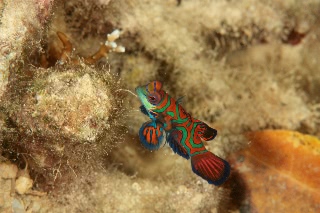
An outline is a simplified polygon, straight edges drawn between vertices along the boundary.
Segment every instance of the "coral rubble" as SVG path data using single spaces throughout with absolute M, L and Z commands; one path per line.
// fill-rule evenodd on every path
M 26 1 L 20 0 L 12 1 L 2 1 L 1 17 L 0 32 L 0 96 L 2 96 L 8 83 L 8 79 L 10 74 L 15 67 L 19 66 L 19 61 L 21 60 L 24 48 L 28 45 L 32 44 L 35 45 L 39 45 L 36 40 L 39 40 L 39 34 L 41 34 L 42 29 L 40 28 L 44 27 L 41 23 L 38 17 L 39 13 L 36 2 L 30 0 Z

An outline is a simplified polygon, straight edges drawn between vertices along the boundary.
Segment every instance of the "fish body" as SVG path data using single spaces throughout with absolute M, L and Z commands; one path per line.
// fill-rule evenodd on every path
M 188 113 L 184 109 L 180 104 L 181 100 L 177 101 L 165 92 L 162 88 L 162 83 L 158 81 L 154 81 L 146 85 L 137 87 L 136 92 L 142 104 L 140 108 L 141 112 L 148 116 L 151 120 L 143 124 L 139 132 L 139 138 L 144 147 L 150 150 L 157 150 L 160 146 L 164 137 L 164 131 L 166 134 L 166 140 L 174 152 L 186 159 L 191 159 L 191 164 L 193 172 L 200 176 L 212 184 L 216 185 L 220 185 L 226 181 L 230 173 L 230 168 L 229 163 L 215 155 L 206 149 L 202 141 L 203 140 L 208 141 L 214 139 L 217 135 L 217 130 L 213 129 L 203 122 L 194 118 Z

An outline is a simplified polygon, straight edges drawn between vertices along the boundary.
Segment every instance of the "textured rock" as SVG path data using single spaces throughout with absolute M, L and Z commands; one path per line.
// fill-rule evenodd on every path
M 114 100 L 109 87 L 98 76 L 94 76 L 93 70 L 88 67 L 83 67 L 80 72 L 70 69 L 63 72 L 46 71 L 48 75 L 40 75 L 34 81 L 30 89 L 33 92 L 27 94 L 23 97 L 24 101 L 24 106 L 13 112 L 16 116 L 16 121 L 19 126 L 30 130 L 35 133 L 44 134 L 53 138 L 62 137 L 74 138 L 83 141 L 94 141 L 104 130 L 109 128 L 108 121 L 111 114 L 111 108 Z M 18 108 L 18 105 L 13 108 Z
M 6 89 L 8 82 L 9 74 L 16 71 L 17 68 L 21 67 L 20 61 L 23 59 L 23 51 L 31 42 L 35 46 L 39 45 L 36 34 L 41 32 L 42 28 L 50 14 L 52 0 L 35 1 L 33 0 L 5 0 L 1 10 L 0 41 L 0 97 L 2 96 Z
M 16 178 L 18 170 L 17 166 L 13 164 L 9 163 L 1 163 L 0 166 L 0 178 L 9 179 Z
M 24 194 L 29 190 L 30 190 L 33 185 L 33 180 L 28 177 L 22 176 L 21 176 L 17 178 L 15 185 L 15 189 L 18 194 Z

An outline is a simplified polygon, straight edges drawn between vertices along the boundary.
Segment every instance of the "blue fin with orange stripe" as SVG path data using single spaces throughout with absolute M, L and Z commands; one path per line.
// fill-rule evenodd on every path
M 173 130 L 168 134 L 166 139 L 173 151 L 179 155 L 185 158 L 185 159 L 189 159 L 189 156 L 187 151 L 180 143 L 182 136 L 182 135 L 181 131 L 177 130 Z
M 158 150 L 163 140 L 163 124 L 157 121 L 147 121 L 149 122 L 145 122 L 141 127 L 139 131 L 139 137 L 141 142 L 144 147 L 150 150 Z

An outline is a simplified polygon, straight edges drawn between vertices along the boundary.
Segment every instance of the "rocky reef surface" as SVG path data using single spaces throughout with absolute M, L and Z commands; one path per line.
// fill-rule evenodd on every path
M 290 210 L 290 203 L 281 203 L 275 198 L 289 186 L 302 198 L 307 194 L 306 202 L 298 203 L 303 210 L 319 211 L 319 194 L 312 189 L 320 187 L 311 177 L 317 170 L 319 140 L 305 136 L 296 137 L 295 131 L 320 138 L 320 103 L 319 20 L 320 4 L 319 0 L 296 1 L 284 0 L 255 1 L 251 0 L 237 1 L 215 0 L 205 1 L 117 0 L 69 0 L 2 0 L 0 6 L 0 212 L 252 212 L 276 212 L 280 209 Z M 166 91 L 175 98 L 184 96 L 182 104 L 192 116 L 204 121 L 218 130 L 218 138 L 206 143 L 207 148 L 219 156 L 229 159 L 232 164 L 232 174 L 228 182 L 220 187 L 215 187 L 193 174 L 189 162 L 174 154 L 167 144 L 156 152 L 150 152 L 142 147 L 137 136 L 140 127 L 147 119 L 139 110 L 140 102 L 132 93 L 136 86 L 145 84 L 153 80 L 161 80 Z M 302 159 L 297 170 L 309 169 L 305 184 L 301 179 L 300 172 L 292 172 L 294 163 L 284 168 L 278 166 L 283 156 Z M 278 183 L 266 188 L 249 183 L 273 179 Z M 273 154 L 255 156 L 258 150 Z M 259 136 L 265 131 L 266 140 Z M 270 194 L 259 193 L 270 189 Z M 290 142 L 277 144 L 278 140 Z M 280 129 L 288 130 L 285 135 Z M 314 166 L 306 169 L 305 164 Z

